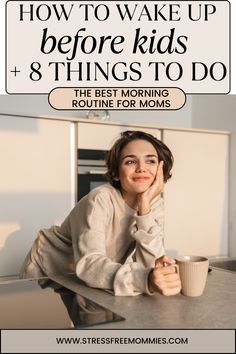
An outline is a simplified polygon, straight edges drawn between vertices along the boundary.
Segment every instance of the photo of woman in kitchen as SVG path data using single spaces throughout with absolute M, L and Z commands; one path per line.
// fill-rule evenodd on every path
M 111 292 L 116 296 L 133 296 L 143 293 L 150 295 L 156 291 L 166 296 L 178 294 L 181 289 L 181 283 L 172 258 L 166 255 L 163 244 L 164 234 L 164 215 L 162 193 L 164 185 L 171 176 L 173 161 L 172 153 L 165 144 L 150 134 L 140 131 L 127 131 L 122 133 L 107 153 L 106 162 L 108 183 L 99 186 L 92 190 L 79 201 L 60 226 L 40 230 L 34 243 L 24 262 L 21 271 L 21 277 L 28 278 L 46 276 L 50 278 L 50 274 L 76 273 L 77 277 L 86 283 L 90 287 L 103 289 Z

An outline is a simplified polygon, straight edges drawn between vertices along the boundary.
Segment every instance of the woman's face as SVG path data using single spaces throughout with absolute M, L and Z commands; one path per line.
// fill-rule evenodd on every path
M 121 184 L 121 189 L 124 195 L 133 195 L 144 192 L 152 184 L 157 172 L 158 162 L 158 157 L 157 152 L 153 145 L 147 141 L 139 139 L 140 140 L 134 140 L 127 144 L 121 152 L 121 157 L 119 171 L 119 180 Z

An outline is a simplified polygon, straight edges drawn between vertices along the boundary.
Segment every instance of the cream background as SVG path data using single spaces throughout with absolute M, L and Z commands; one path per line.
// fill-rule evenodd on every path
M 228 15 L 229 7 L 227 1 L 218 1 L 215 13 L 209 17 L 209 21 L 191 21 L 188 17 L 188 4 L 192 5 L 194 10 L 198 9 L 199 2 L 191 1 L 177 1 L 180 21 L 163 21 L 159 15 L 158 21 L 148 21 L 142 18 L 139 22 L 138 17 L 144 6 L 143 2 L 137 1 L 137 10 L 132 21 L 121 20 L 114 1 L 106 2 L 110 10 L 110 15 L 106 21 L 97 21 L 94 16 L 89 16 L 89 22 L 84 21 L 84 16 L 77 2 L 66 2 L 65 5 L 68 11 L 73 4 L 68 23 L 63 17 L 59 22 L 51 11 L 51 17 L 46 21 L 39 21 L 35 15 L 34 21 L 28 21 L 28 15 L 24 17 L 24 21 L 19 21 L 19 7 L 17 2 L 9 1 L 7 8 L 8 12 L 7 31 L 7 69 L 8 73 L 7 80 L 7 92 L 12 93 L 47 93 L 57 86 L 74 86 L 82 84 L 87 87 L 94 86 L 106 86 L 119 87 L 136 85 L 141 87 L 156 86 L 178 86 L 187 93 L 229 93 L 229 36 Z M 59 81 L 55 81 L 54 66 L 49 66 L 49 62 L 66 62 L 67 54 L 62 54 L 55 50 L 47 56 L 40 51 L 43 29 L 48 28 L 47 38 L 51 35 L 55 36 L 57 40 L 65 35 L 70 35 L 73 39 L 77 31 L 84 27 L 85 31 L 78 34 L 83 37 L 93 35 L 99 44 L 99 36 L 109 35 L 113 38 L 118 35 L 122 35 L 126 40 L 118 48 L 123 48 L 122 54 L 112 54 L 109 45 L 105 45 L 100 55 L 97 49 L 90 54 L 84 54 L 80 49 L 81 38 L 78 42 L 76 56 L 71 62 L 72 70 L 78 70 L 78 61 L 83 63 L 82 76 L 82 81 L 78 81 L 77 74 L 73 73 L 71 80 L 67 81 L 67 71 L 62 64 L 59 68 Z M 179 48 L 177 38 L 181 36 L 187 36 L 188 40 L 186 44 L 187 49 L 184 54 L 172 53 L 171 55 L 158 53 L 150 54 L 148 50 L 145 55 L 139 52 L 133 55 L 132 50 L 134 44 L 135 32 L 136 28 L 141 28 L 140 34 L 151 38 L 153 28 L 156 32 L 154 48 L 158 40 L 163 36 L 169 35 L 171 27 L 175 29 L 173 47 Z M 192 62 L 202 62 L 209 68 L 214 62 L 223 62 L 227 69 L 227 77 L 221 81 L 216 81 L 207 76 L 204 80 L 192 81 Z M 98 74 L 98 80 L 94 80 L 94 69 L 93 62 L 98 62 L 105 70 L 107 61 L 109 64 L 109 82 L 103 76 Z M 32 81 L 29 77 L 31 62 L 40 62 L 42 77 L 39 81 Z M 168 79 L 165 69 L 160 64 L 159 79 L 155 82 L 154 67 L 147 65 L 151 62 L 164 62 L 166 67 L 171 64 L 170 74 L 173 80 Z M 118 62 L 126 62 L 127 68 L 115 70 L 118 76 L 123 77 L 123 71 L 128 71 L 128 78 L 120 81 L 116 80 L 111 73 L 111 68 Z M 129 80 L 130 76 L 136 79 L 137 75 L 132 73 L 128 66 L 133 62 L 140 63 L 142 76 L 138 81 Z M 91 62 L 91 79 L 87 81 L 86 76 L 87 71 L 84 67 L 85 62 Z M 169 5 L 176 3 L 162 1 L 160 5 L 166 5 L 163 11 L 168 20 Z M 222 70 L 217 63 L 213 71 L 217 78 L 221 76 Z M 183 68 L 183 75 L 176 81 L 178 70 L 175 61 Z M 72 39 L 72 43 L 65 45 L 63 49 L 69 50 L 68 56 L 70 57 L 74 42 Z M 145 3 L 152 15 L 154 6 L 152 0 Z M 21 71 L 15 76 L 10 71 L 15 67 Z M 24 10 L 26 11 L 31 2 L 24 1 Z M 134 3 L 130 1 L 128 6 L 133 10 Z M 50 9 L 53 2 L 46 2 Z M 51 40 L 46 42 L 46 50 Z M 41 7 L 43 15 L 45 7 Z M 144 49 L 148 48 L 145 42 Z M 203 72 L 199 68 L 198 73 Z M 34 8 L 39 5 L 35 3 Z
M 0 49 L 1 47 L 0 56 L 0 94 L 6 94 L 5 87 L 5 31 L 5 6 L 6 0 L 2 0 L 1 2 L 0 0 Z M 231 5 L 231 34 L 232 32 L 231 41 L 231 79 L 232 77 L 231 84 L 231 94 L 236 94 L 236 43 L 235 38 L 236 28 L 236 2 L 234 1 L 230 1 Z

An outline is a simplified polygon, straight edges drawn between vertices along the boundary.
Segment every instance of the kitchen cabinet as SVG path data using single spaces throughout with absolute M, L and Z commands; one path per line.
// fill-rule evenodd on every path
M 99 123 L 90 122 L 86 123 L 78 123 L 78 148 L 88 149 L 103 150 L 108 150 L 119 136 L 121 132 L 128 130 L 142 130 L 155 136 L 159 139 L 161 135 L 160 130 L 153 128 L 144 127 L 136 126 L 107 124 Z
M 229 255 L 233 257 L 236 257 L 236 202 L 235 204 L 236 196 L 236 182 L 235 184 L 236 178 L 236 155 L 235 157 L 236 149 L 236 133 L 232 133 L 230 137 L 230 178 L 229 197 L 230 201 L 229 202 L 230 215 L 229 232 Z
M 69 121 L 60 121 L 47 119 L 6 116 L 0 115 L 0 122 L 0 236 L 0 276 L 18 274 L 20 267 L 37 234 L 38 230 L 61 222 L 75 203 L 75 175 L 76 171 L 75 162 L 75 136 L 74 125 Z
M 173 176 L 166 185 L 164 193 L 165 211 L 165 246 L 168 254 L 175 256 L 178 254 L 191 254 L 211 256 L 222 255 L 228 255 L 228 149 L 229 137 L 227 134 L 193 131 L 163 130 L 163 140 L 169 146 L 173 153 L 175 160 L 173 170 Z

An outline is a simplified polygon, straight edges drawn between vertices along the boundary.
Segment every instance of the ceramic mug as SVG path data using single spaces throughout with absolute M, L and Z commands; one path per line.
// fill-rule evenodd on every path
M 206 283 L 208 273 L 209 261 L 208 257 L 189 255 L 181 256 L 176 257 L 176 263 L 179 269 L 179 273 L 182 285 L 182 289 L 181 291 L 183 295 L 195 297 L 196 296 L 201 296 L 204 290 Z

